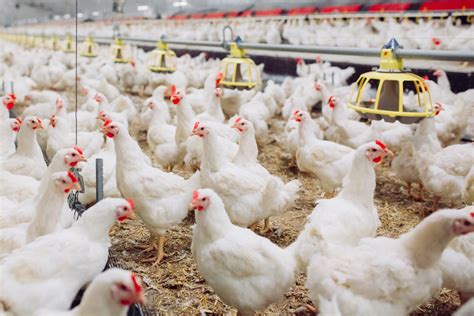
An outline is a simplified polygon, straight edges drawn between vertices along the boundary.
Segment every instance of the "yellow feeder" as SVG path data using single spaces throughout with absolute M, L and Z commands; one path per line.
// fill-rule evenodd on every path
M 388 122 L 393 122 L 397 120 L 402 123 L 409 124 L 418 122 L 423 119 L 434 115 L 431 98 L 428 88 L 423 78 L 403 70 L 403 62 L 401 58 L 397 58 L 395 54 L 395 49 L 400 47 L 396 40 L 392 39 L 381 51 L 381 59 L 380 66 L 377 70 L 362 74 L 357 81 L 357 90 L 354 88 L 348 107 L 355 110 L 364 117 L 374 120 L 378 120 L 382 119 Z M 375 99 L 368 97 L 365 91 L 369 87 L 376 88 L 376 94 Z M 404 102 L 409 96 L 403 93 L 411 93 L 416 106 Z
M 221 70 L 224 75 L 220 84 L 225 88 L 238 89 L 251 89 L 262 83 L 256 65 L 252 59 L 248 58 L 244 49 L 238 47 L 237 41 L 230 44 L 230 55 L 223 59 L 220 66 Z M 236 41 L 240 40 L 238 37 Z
M 63 51 L 66 53 L 74 53 L 75 51 L 75 43 L 73 38 L 72 35 L 68 34 L 64 43 L 64 46 Z
M 90 58 L 94 58 L 98 56 L 98 52 L 99 48 L 98 44 L 94 42 L 94 41 L 91 36 L 87 36 L 83 44 L 82 43 L 82 48 L 80 54 L 81 56 Z
M 59 49 L 58 39 L 56 35 L 52 36 L 50 44 L 50 48 L 54 51 L 60 50 Z
M 128 48 L 125 44 L 123 40 L 123 39 L 117 37 L 114 42 L 111 46 L 113 61 L 116 63 L 128 63 L 129 61 L 129 57 Z
M 173 73 L 176 69 L 176 56 L 175 52 L 169 49 L 167 44 L 161 40 L 157 42 L 157 48 L 151 52 L 151 63 L 148 68 L 150 71 L 158 73 Z

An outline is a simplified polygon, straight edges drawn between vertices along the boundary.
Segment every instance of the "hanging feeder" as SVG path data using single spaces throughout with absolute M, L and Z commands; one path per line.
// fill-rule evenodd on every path
M 73 35 L 68 34 L 65 39 L 63 51 L 66 53 L 74 53 L 75 51 L 75 45 L 74 40 L 72 36 Z
M 80 53 L 80 57 L 81 56 L 89 58 L 94 58 L 98 56 L 98 52 L 99 48 L 98 44 L 95 42 L 91 36 L 87 36 L 83 44 L 82 43 L 82 48 Z
M 59 49 L 58 39 L 55 35 L 51 37 L 50 45 L 50 49 L 52 49 L 54 51 L 58 51 Z
M 255 62 L 246 55 L 246 51 L 238 46 L 238 44 L 242 40 L 237 36 L 236 40 L 228 45 L 224 41 L 224 47 L 228 46 L 230 54 L 221 61 L 220 70 L 223 74 L 223 77 L 220 83 L 221 86 L 232 89 L 251 89 L 261 84 L 259 73 Z M 233 30 L 228 26 L 226 26 L 223 31 L 223 33 L 227 29 Z
M 169 49 L 167 44 L 160 40 L 157 43 L 156 49 L 151 52 L 151 63 L 148 68 L 150 71 L 158 73 L 173 73 L 176 69 L 176 56 L 175 52 Z
M 128 56 L 130 55 L 128 46 L 124 43 L 123 39 L 116 37 L 113 44 L 111 45 L 112 55 L 113 61 L 116 63 L 128 63 L 130 59 Z
M 396 49 L 400 47 L 396 40 L 392 39 L 382 48 L 381 55 L 380 67 L 374 71 L 368 72 L 361 75 L 356 83 L 357 90 L 354 88 L 348 107 L 355 110 L 364 117 L 374 120 L 384 120 L 388 122 L 393 122 L 397 120 L 402 123 L 409 124 L 415 123 L 425 118 L 433 116 L 433 108 L 429 91 L 424 79 L 421 77 L 406 71 L 403 67 L 403 60 L 396 57 Z M 367 97 L 368 93 L 365 93 L 368 88 L 376 88 L 375 98 L 372 96 Z M 416 107 L 412 104 L 408 105 L 408 93 L 411 93 L 416 103 Z

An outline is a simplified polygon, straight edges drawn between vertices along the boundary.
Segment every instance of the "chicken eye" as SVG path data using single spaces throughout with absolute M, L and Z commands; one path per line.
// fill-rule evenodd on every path
M 66 180 L 63 179 L 61 182 L 64 184 L 66 184 Z
M 120 289 L 124 291 L 128 291 L 128 289 L 124 284 L 120 284 L 119 287 Z
M 204 129 L 204 127 L 201 127 L 200 130 L 203 131 Z
M 371 149 L 372 152 L 376 152 L 377 150 L 374 148 Z
M 205 197 L 204 197 L 200 200 L 205 201 L 208 199 Z
M 77 155 L 74 153 L 70 154 L 74 157 Z

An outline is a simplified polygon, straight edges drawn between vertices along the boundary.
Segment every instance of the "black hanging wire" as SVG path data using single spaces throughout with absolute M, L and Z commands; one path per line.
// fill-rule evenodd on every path
M 77 115 L 78 95 L 78 0 L 75 0 L 75 143 L 77 146 L 78 140 L 78 119 Z
M 79 181 L 81 187 L 80 191 L 71 192 L 68 196 L 68 204 L 70 208 L 74 213 L 74 216 L 76 220 L 86 211 L 86 207 L 79 201 L 79 193 L 84 193 L 84 184 L 82 176 L 80 174 L 81 169 L 77 168 L 73 168 L 72 172 L 75 174 Z M 78 118 L 77 114 L 78 108 L 78 0 L 75 0 L 75 144 L 78 145 Z

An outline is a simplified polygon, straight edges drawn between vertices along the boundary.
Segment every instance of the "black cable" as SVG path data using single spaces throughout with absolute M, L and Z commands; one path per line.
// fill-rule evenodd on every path
M 76 31 L 75 38 L 75 143 L 77 146 L 78 142 L 78 119 L 77 115 L 78 99 L 78 0 L 76 0 L 75 3 L 76 7 L 75 8 L 75 33 Z

